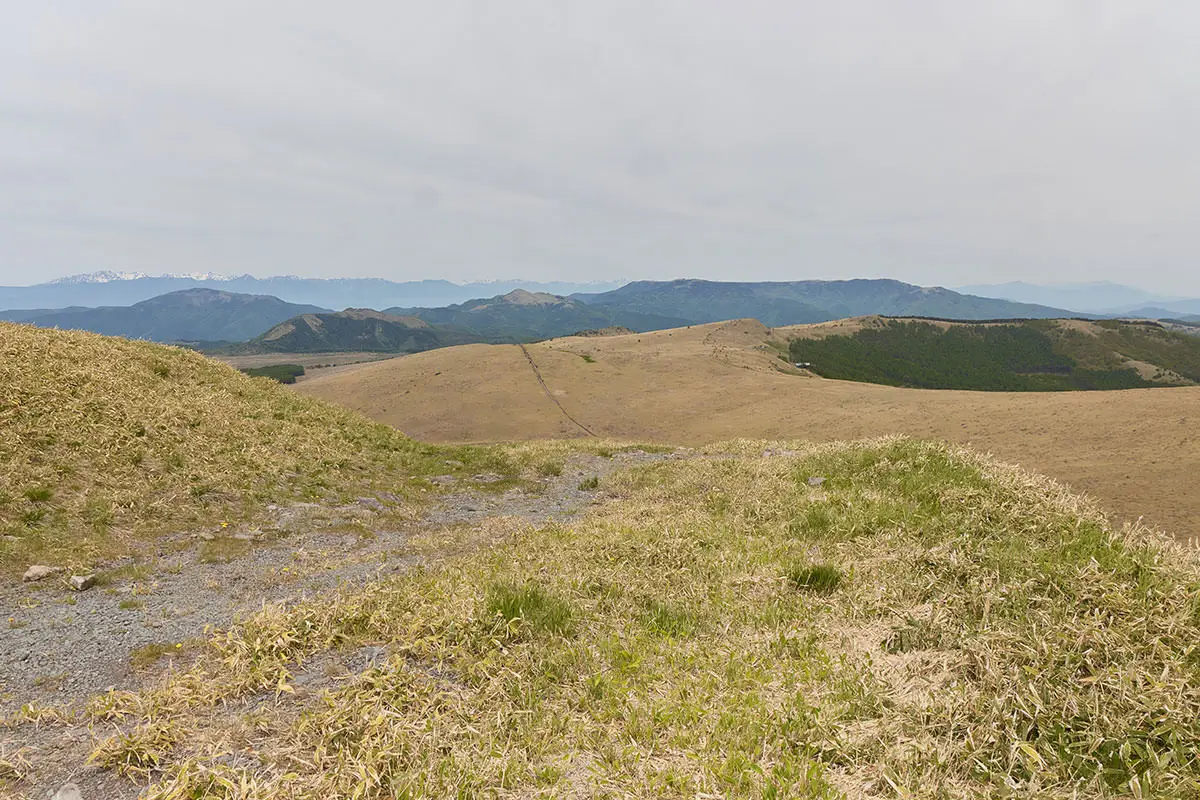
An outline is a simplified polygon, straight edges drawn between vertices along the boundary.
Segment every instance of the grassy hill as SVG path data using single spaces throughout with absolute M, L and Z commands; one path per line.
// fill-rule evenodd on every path
M 1102 392 L 1012 393 L 914 389 L 858 382 L 824 380 L 796 370 L 778 356 L 789 338 L 821 331 L 860 328 L 862 319 L 802 328 L 769 329 L 750 320 L 641 334 L 562 338 L 525 346 L 538 375 L 518 346 L 474 345 L 442 349 L 312 377 L 297 385 L 297 391 L 344 405 L 424 440 L 447 442 L 507 441 L 523 438 L 573 438 L 587 435 L 571 418 L 601 437 L 695 445 L 738 436 L 828 441 L 898 433 L 968 444 L 1058 479 L 1101 499 L 1107 508 L 1124 519 L 1143 517 L 1183 538 L 1200 536 L 1200 493 L 1192 492 L 1190 472 L 1178 465 L 1200 462 L 1200 438 L 1193 434 L 1200 387 Z
M 1200 571 L 1194 556 L 1137 532 L 1117 533 L 1088 505 L 1045 480 L 942 445 L 890 440 L 825 446 L 743 441 L 709 450 L 715 456 L 657 464 L 614 476 L 603 485 L 605 501 L 574 524 L 519 528 L 491 547 L 471 549 L 431 568 L 283 608 L 270 608 L 203 646 L 194 665 L 138 692 L 116 692 L 94 699 L 83 718 L 99 735 L 93 761 L 144 786 L 153 798 L 364 798 L 476 796 L 809 798 L 1185 797 L 1200 783 L 1200 679 L 1193 658 L 1200 630 L 1195 597 Z M 330 669 L 368 648 L 383 655 L 361 668 Z
M 305 314 L 282 322 L 251 341 L 248 346 L 253 350 L 295 353 L 318 352 L 416 352 L 480 340 L 474 334 L 429 323 L 415 316 L 399 316 L 366 309 L 348 309 L 339 313 Z
M 295 315 L 326 311 L 317 306 L 288 303 L 271 296 L 241 294 L 202 288 L 195 288 L 172 292 L 128 306 L 0 312 L 0 319 L 27 323 L 41 327 L 85 330 L 108 335 L 164 342 L 225 340 L 238 341 L 249 339 Z
M 1152 322 L 1107 320 L 1091 322 L 1075 320 L 1046 320 L 980 324 L 874 318 L 856 327 L 813 328 L 792 339 L 788 350 L 793 361 L 811 363 L 814 372 L 828 378 L 924 388 L 999 391 L 1049 391 L 1079 389 L 1122 389 L 1200 383 L 1200 341 Z
M 942 288 L 921 287 L 893 280 L 866 280 L 770 282 L 721 282 L 688 279 L 663 282 L 639 281 L 605 293 L 573 295 L 591 305 L 612 310 L 647 312 L 686 319 L 693 324 L 741 318 L 754 318 L 770 326 L 820 322 L 867 314 L 940 317 L 953 319 L 1038 318 L 1070 316 L 1070 312 L 1054 308 L 962 294 Z
M 270 380 L 248 378 L 235 369 L 182 349 L 91 334 L 0 323 L 0 425 L 3 462 L 0 484 L 0 565 L 15 565 L 35 556 L 79 561 L 124 552 L 142 536 L 180 526 L 251 517 L 267 502 L 348 498 L 382 489 L 412 500 L 414 477 L 448 470 L 442 459 L 497 468 L 484 451 L 422 445 L 347 410 L 298 395 Z
M 489 341 L 525 342 L 565 335 L 581 330 L 618 326 L 641 331 L 669 328 L 687 324 L 687 320 L 651 313 L 604 307 L 594 307 L 577 300 L 546 293 L 533 293 L 520 288 L 504 295 L 441 308 L 388 309 L 388 313 L 416 316 L 428 322 L 470 331 Z

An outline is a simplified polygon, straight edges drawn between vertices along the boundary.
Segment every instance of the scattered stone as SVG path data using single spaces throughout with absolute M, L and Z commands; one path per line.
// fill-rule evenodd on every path
M 818 487 L 822 486 L 826 479 L 825 477 L 820 477 L 815 476 L 807 478 L 807 485 L 811 487 Z
M 59 788 L 52 798 L 52 800 L 83 800 L 82 794 L 78 786 L 73 783 L 68 783 Z
M 495 473 L 480 473 L 473 476 L 473 480 L 482 483 L 493 483 L 502 480 L 502 476 Z
M 381 662 L 386 661 L 388 654 L 387 649 L 380 646 L 364 646 L 359 649 L 358 654 L 365 662 L 364 669 L 372 667 Z
M 359 505 L 377 511 L 381 511 L 384 509 L 384 505 L 379 499 L 371 497 L 360 497 L 357 501 Z
M 445 460 L 444 463 L 448 466 L 455 468 L 463 467 L 464 465 L 462 461 L 456 460 Z
M 5 541 L 15 543 L 21 541 L 20 537 L 12 535 L 4 535 L 3 538 Z
M 440 476 L 435 476 L 429 479 L 432 483 L 440 485 L 446 485 L 454 483 L 457 479 L 452 475 L 438 475 Z
M 30 582 L 39 581 L 45 578 L 62 572 L 62 568 L 43 565 L 31 565 L 23 575 L 23 582 Z
M 216 539 L 216 535 L 210 532 L 201 531 L 195 534 L 196 538 L 197 538 L 203 541 L 212 541 Z
M 259 540 L 261 537 L 258 533 L 244 532 L 239 532 L 234 534 L 231 538 L 238 541 L 251 542 Z
M 86 575 L 74 575 L 70 577 L 69 582 L 72 589 L 76 591 L 84 591 L 93 587 L 96 582 L 96 577 L 93 573 Z

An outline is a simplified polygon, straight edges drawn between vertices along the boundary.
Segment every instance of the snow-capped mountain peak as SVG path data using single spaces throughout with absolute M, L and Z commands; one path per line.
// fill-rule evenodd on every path
M 133 280 L 150 277 L 144 273 L 136 272 L 116 272 L 107 270 L 90 273 L 73 275 L 57 279 L 49 282 L 56 284 L 73 284 L 106 283 L 123 280 Z
M 151 275 L 143 272 L 113 271 L 104 270 L 90 273 L 79 274 L 57 279 L 49 282 L 56 284 L 84 284 L 107 283 L 118 281 L 127 281 L 151 278 L 184 279 L 199 281 L 225 281 L 234 280 L 234 277 L 212 272 L 168 273 L 157 275 Z

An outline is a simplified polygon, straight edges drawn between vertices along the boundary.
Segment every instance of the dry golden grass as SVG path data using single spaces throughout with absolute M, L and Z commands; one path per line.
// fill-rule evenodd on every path
M 184 526 L 253 516 L 268 502 L 348 498 L 383 489 L 398 495 L 400 505 L 412 502 L 427 474 L 471 470 L 507 471 L 506 459 L 492 450 L 428 447 L 347 410 L 289 392 L 269 380 L 248 378 L 230 367 L 182 349 L 89 334 L 0 323 L 0 517 L 0 565 L 13 566 L 35 557 L 78 563 L 125 552 L 144 535 Z
M 739 436 L 836 440 L 900 433 L 961 443 L 1051 476 L 1095 497 L 1122 519 L 1142 518 L 1183 538 L 1200 537 L 1200 493 L 1194 492 L 1192 472 L 1200 462 L 1200 388 L 1162 388 L 1113 392 L 1005 393 L 916 390 L 802 377 L 780 360 L 769 343 L 781 339 L 751 320 L 658 332 L 598 338 L 564 338 L 527 346 L 551 392 L 568 413 L 601 436 L 679 444 L 698 444 Z M 423 440 L 447 442 L 494 441 L 582 435 L 543 394 L 516 347 L 477 345 L 422 353 L 307 381 L 298 391 L 343 404 Z
M 140 693 L 117 692 L 94 699 L 87 713 L 99 735 L 94 762 L 151 785 L 145 796 L 165 800 L 200 797 L 270 800 L 473 796 L 693 798 L 1183 797 L 1200 791 L 1200 679 L 1195 660 L 1200 624 L 1195 591 L 1200 575 L 1195 557 L 1141 530 L 1114 532 L 1096 510 L 1055 483 L 943 445 L 892 439 L 848 444 L 736 441 L 689 460 L 669 460 L 607 479 L 608 501 L 576 524 L 541 527 L 495 519 L 486 534 L 497 546 L 471 550 L 434 568 L 260 614 L 211 640 L 194 667 Z M 350 657 L 362 644 L 383 647 L 386 657 L 313 686 L 313 665 Z

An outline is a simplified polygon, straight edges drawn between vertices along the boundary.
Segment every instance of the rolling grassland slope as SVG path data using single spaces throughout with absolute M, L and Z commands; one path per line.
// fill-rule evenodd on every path
M 0 796 L 170 800 L 380 800 L 457 797 L 805 798 L 1188 797 L 1200 793 L 1200 561 L 1196 552 L 1141 526 L 1113 527 L 1098 508 L 1054 481 L 952 445 L 897 436 L 814 444 L 822 405 L 835 405 L 846 386 L 805 376 L 770 354 L 782 344 L 756 323 L 738 322 L 672 332 L 559 340 L 526 348 L 468 347 L 367 365 L 310 385 L 416 364 L 421 376 L 378 398 L 381 414 L 412 401 L 415 386 L 435 387 L 423 424 L 464 439 L 463 416 L 561 440 L 480 447 L 419 444 L 386 426 L 182 350 L 82 334 L 0 325 L 4 387 L 5 530 L 57 553 L 87 558 L 77 536 L 101 536 L 94 526 L 211 524 L 243 503 L 341 503 L 363 491 L 353 523 L 316 531 L 306 521 L 245 542 L 237 557 L 213 563 L 178 548 L 164 565 L 147 537 L 126 542 L 140 556 L 91 590 L 74 591 L 58 579 L 0 583 Z M 789 440 L 735 439 L 695 449 L 624 446 L 601 435 L 712 438 L 753 420 L 798 429 Z M 455 408 L 458 390 L 494 390 Z
M 1193 490 L 1193 475 L 1200 461 L 1200 388 L 1189 387 L 1100 392 L 1011 393 L 917 390 L 817 378 L 780 360 L 777 352 L 798 329 L 770 331 L 755 321 L 744 320 L 649 333 L 604 337 L 562 338 L 525 346 L 529 358 L 516 346 L 473 346 L 439 350 L 363 366 L 304 382 L 297 390 L 351 407 L 420 439 L 444 442 L 494 441 L 594 435 L 677 444 L 697 444 L 742 436 L 830 441 L 900 433 L 964 444 L 1058 479 L 1094 496 L 1121 519 L 1142 518 L 1183 538 L 1200 535 L 1200 494 Z M 857 327 L 862 322 L 848 321 L 824 325 Z
M 108 797 L 266 800 L 478 797 L 801 798 L 1187 797 L 1200 789 L 1200 678 L 1196 666 L 1198 565 L 1193 554 L 1140 530 L 1113 532 L 1094 509 L 1053 482 L 948 446 L 894 438 L 848 444 L 742 441 L 613 473 L 598 483 L 599 502 L 579 518 L 538 525 L 501 517 L 458 535 L 490 537 L 490 546 L 465 550 L 427 568 L 262 611 L 194 646 L 196 659 L 137 690 L 102 693 L 80 707 L 27 709 L 11 723 L 17 733 L 90 738 L 92 768 L 115 779 Z M 9 752 L 9 771 L 22 771 L 19 753 Z

